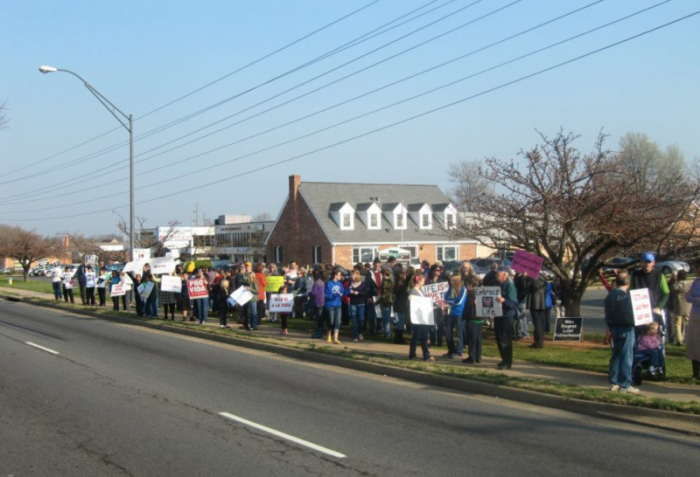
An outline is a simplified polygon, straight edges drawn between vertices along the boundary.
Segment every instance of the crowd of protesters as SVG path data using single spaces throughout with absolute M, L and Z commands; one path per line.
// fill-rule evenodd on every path
M 367 334 L 387 338 L 398 344 L 408 343 L 405 337 L 410 332 L 409 359 L 417 359 L 417 348 L 420 343 L 423 361 L 435 361 L 430 351 L 432 345 L 447 346 L 446 358 L 459 359 L 468 364 L 480 364 L 482 357 L 482 330 L 487 327 L 493 330 L 500 355 L 499 369 L 510 369 L 513 364 L 513 341 L 529 339 L 527 309 L 535 331 L 531 348 L 542 348 L 553 318 L 562 315 L 559 284 L 542 273 L 536 278 L 494 265 L 484 277 L 478 277 L 469 261 L 462 262 L 461 269 L 444 273 L 442 262 L 422 262 L 420 267 L 404 266 L 391 257 L 387 262 L 359 263 L 351 270 L 328 264 L 318 264 L 307 269 L 292 262 L 287 266 L 249 262 L 226 270 L 201 267 L 196 269 L 193 262 L 177 267 L 170 275 L 178 277 L 182 284 L 180 291 L 164 291 L 161 286 L 161 276 L 152 273 L 148 264 L 133 272 L 108 272 L 102 262 L 94 267 L 85 262 L 74 272 L 57 270 L 52 277 L 56 298 L 75 303 L 73 290 L 78 287 L 83 305 L 106 306 L 107 291 L 120 284 L 126 287 L 125 295 L 112 297 L 113 310 L 134 308 L 139 316 L 157 318 L 161 306 L 164 318 L 174 320 L 177 311 L 183 321 L 206 323 L 210 313 L 218 315 L 220 328 L 229 328 L 229 319 L 235 312 L 241 329 L 256 331 L 261 320 L 280 321 L 280 334 L 288 334 L 289 318 L 310 318 L 317 327 L 312 337 L 339 345 L 341 324 L 348 323 L 352 342 L 362 342 Z M 609 377 L 611 391 L 634 393 L 639 391 L 631 385 L 634 353 L 650 360 L 649 372 L 656 376 L 665 372 L 658 356 L 659 336 L 672 343 L 687 345 L 687 357 L 692 361 L 693 377 L 700 380 L 700 280 L 689 283 L 685 271 L 674 275 L 669 284 L 661 272 L 654 269 L 654 255 L 643 254 L 641 268 L 631 273 L 619 272 L 612 284 L 601 273 L 601 280 L 610 293 L 605 301 L 605 315 L 612 352 Z M 424 285 L 446 283 L 445 299 L 433 301 L 434 325 L 412 325 L 410 313 L 410 299 L 424 295 Z M 635 328 L 629 289 L 648 288 L 656 324 Z M 501 316 L 488 317 L 477 316 L 475 291 L 478 286 L 500 286 Z M 292 294 L 292 312 L 271 314 L 266 305 L 273 293 Z M 200 279 L 207 289 L 207 297 L 190 299 L 188 284 L 189 279 Z M 250 299 L 241 306 L 229 297 L 242 287 L 250 292 Z M 272 290 L 268 285 L 268 277 L 283 277 L 273 283 L 283 283 Z M 696 276 L 700 276 L 700 261 L 693 264 Z

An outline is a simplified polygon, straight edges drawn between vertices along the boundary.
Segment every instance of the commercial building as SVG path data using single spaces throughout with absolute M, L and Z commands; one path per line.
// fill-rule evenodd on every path
M 250 216 L 244 215 L 231 216 L 227 215 L 218 217 L 215 223 L 215 250 L 219 259 L 227 259 L 232 262 L 244 262 L 248 261 L 255 262 L 266 261 L 265 250 L 265 242 L 274 225 L 275 221 L 252 222 Z
M 465 260 L 477 257 L 478 241 L 465 238 L 456 238 L 454 232 L 461 218 L 454 206 L 436 185 L 412 185 L 356 183 L 302 182 L 300 175 L 289 176 L 289 194 L 266 243 L 268 260 L 278 262 L 296 261 L 303 264 L 334 263 L 349 267 L 358 262 L 370 262 L 376 257 L 385 258 L 390 255 L 400 255 L 405 261 L 415 264 L 422 260 L 435 261 Z

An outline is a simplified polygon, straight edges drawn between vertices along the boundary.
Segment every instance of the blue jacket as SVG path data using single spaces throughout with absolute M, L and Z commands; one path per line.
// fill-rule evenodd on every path
M 338 281 L 330 280 L 326 283 L 325 292 L 325 308 L 337 308 L 341 307 L 341 297 L 347 294 L 347 292 L 344 288 L 342 282 Z
M 461 317 L 463 313 L 467 300 L 467 292 L 466 287 L 462 286 L 456 298 L 450 299 L 451 298 L 453 290 L 451 285 L 445 295 L 445 303 L 450 306 L 450 316 L 457 316 Z

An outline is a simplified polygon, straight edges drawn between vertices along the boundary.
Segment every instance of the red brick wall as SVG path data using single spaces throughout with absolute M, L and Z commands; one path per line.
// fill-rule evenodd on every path
M 323 263 L 330 263 L 332 259 L 332 248 L 321 228 L 314 218 L 310 209 L 296 189 L 301 180 L 294 180 L 300 176 L 291 176 L 290 181 L 290 196 L 268 240 L 266 249 L 268 262 L 275 261 L 274 247 L 282 246 L 283 262 L 288 263 L 293 260 L 303 266 L 313 264 L 312 246 L 321 246 L 322 259 Z

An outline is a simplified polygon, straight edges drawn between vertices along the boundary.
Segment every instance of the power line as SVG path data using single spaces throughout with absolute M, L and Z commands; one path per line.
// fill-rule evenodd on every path
M 666 0 L 586 31 L 551 44 L 466 76 L 404 99 L 303 135 L 228 160 L 217 164 L 210 167 L 218 167 L 268 151 L 329 130 L 427 95 L 475 77 L 548 50 L 634 17 L 670 2 L 670 0 Z M 463 59 L 492 47 L 521 36 L 579 12 L 594 5 L 599 2 L 594 2 L 519 32 L 485 46 L 456 57 L 434 66 L 418 72 L 341 102 L 287 122 L 264 131 L 169 164 L 171 166 L 183 163 L 243 142 L 327 111 L 356 100 Z M 56 209 L 84 203 L 82 201 L 44 209 L 35 209 L 24 211 L 13 211 L 13 213 L 27 213 L 45 210 Z M 104 187 L 104 185 L 98 185 L 79 191 L 73 192 L 72 194 Z M 160 166 L 153 169 L 139 173 L 139 176 L 160 170 Z M 118 197 L 123 193 L 116 193 L 102 198 Z M 138 189 L 145 189 L 159 184 L 149 184 Z
M 449 0 L 445 3 L 418 15 L 383 31 L 380 30 L 434 3 L 439 0 L 432 0 L 427 3 L 399 17 L 349 41 L 317 57 L 274 77 L 216 103 L 148 131 L 137 136 L 136 141 L 149 137 L 218 107 L 228 102 L 258 89 L 264 86 L 330 57 L 382 34 L 386 33 L 396 28 L 446 6 L 457 0 Z M 97 151 L 90 153 L 65 164 L 56 166 L 48 170 L 14 179 L 12 181 L 0 182 L 0 185 L 27 179 L 34 179 L 39 176 L 58 171 L 95 158 L 107 153 L 114 152 L 129 143 L 122 141 Z M 88 177 L 96 172 L 92 172 L 71 180 L 75 181 L 81 177 Z M 455 14 L 468 7 L 464 7 L 447 16 Z M 32 192 L 26 192 L 14 198 L 28 195 Z M 478 3 L 484 0 L 478 0 L 474 3 Z
M 432 37 L 413 46 L 345 76 L 263 112 L 264 113 L 285 105 L 316 92 L 406 53 L 452 33 L 501 11 L 520 3 L 523 0 L 515 0 L 473 20 L 461 24 L 447 31 Z M 472 3 L 392 41 L 370 51 L 351 60 L 292 87 L 284 91 L 224 118 L 194 132 L 195 133 L 261 105 L 311 82 L 388 46 L 451 16 L 482 1 L 478 0 Z M 26 200 L 27 196 L 31 197 L 31 192 L 10 197 L 0 198 L 0 202 L 9 203 L 20 201 L 25 202 L 33 202 Z M 96 171 L 87 175 L 93 175 L 93 179 L 111 174 L 110 170 L 120 165 L 115 163 L 106 170 Z M 167 142 L 159 146 L 136 156 L 141 155 L 177 141 L 194 133 L 190 133 L 186 135 Z M 91 190 L 101 186 L 94 186 L 84 190 Z M 160 153 L 145 159 L 147 160 L 164 153 Z M 39 195 L 45 195 L 47 191 L 40 191 Z M 604 0 L 597 0 L 594 4 L 599 3 Z M 251 117 L 258 117 L 261 113 Z M 145 162 L 142 160 L 137 163 Z M 234 124 L 239 124 L 243 121 Z
M 135 119 L 137 121 L 157 112 L 201 91 L 217 83 L 283 51 L 300 42 L 311 37 L 340 22 L 351 17 L 377 3 L 382 0 L 374 0 L 369 3 L 293 41 L 281 47 L 276 50 L 261 57 L 209 83 L 156 108 Z M 44 162 L 76 149 L 84 145 L 94 141 L 120 129 L 116 127 L 99 135 L 59 152 L 40 160 L 5 174 L 10 175 L 33 166 Z
M 395 122 L 389 124 L 298 155 L 239 174 L 231 176 L 184 190 L 156 197 L 139 202 L 139 204 L 143 204 L 172 197 L 178 195 L 218 184 L 312 155 L 380 132 L 438 112 L 524 81 L 594 55 L 670 26 L 700 14 L 700 10 L 653 28 L 567 60 L 480 92 L 454 101 Z M 38 219 L 2 219 L 9 221 L 30 221 L 71 218 L 85 216 L 128 207 L 128 205 L 124 205 L 85 213 L 56 217 L 50 217 Z

